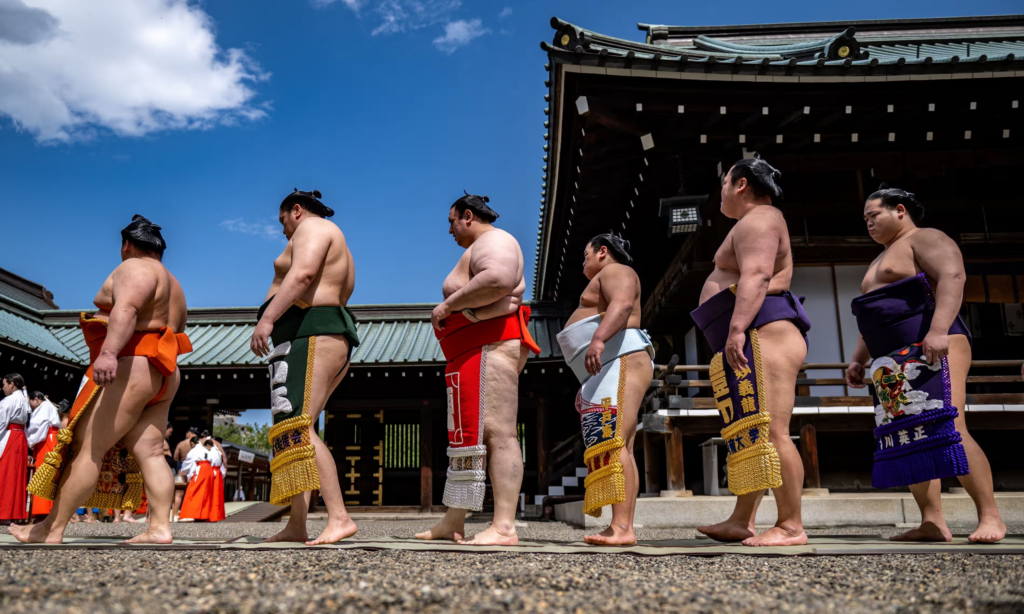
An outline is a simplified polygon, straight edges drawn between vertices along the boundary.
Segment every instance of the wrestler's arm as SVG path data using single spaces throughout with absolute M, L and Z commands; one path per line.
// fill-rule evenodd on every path
M 626 328 L 635 303 L 637 292 L 637 278 L 633 271 L 626 266 L 613 264 L 600 271 L 599 290 L 607 306 L 604 316 L 592 339 L 585 356 L 585 369 L 592 375 L 597 375 L 601 369 L 601 358 L 607 341 L 620 331 Z
M 274 298 L 268 306 L 258 324 L 251 340 L 251 349 L 257 356 L 267 356 L 270 352 L 268 340 L 273 330 L 273 325 L 293 304 L 295 300 L 300 298 L 320 271 L 330 247 L 331 239 L 327 233 L 318 232 L 312 223 L 299 225 L 292 237 L 292 263 Z
M 744 224 L 742 220 L 733 230 L 733 243 L 740 275 L 737 285 L 735 307 L 731 320 L 729 334 L 725 348 L 725 355 L 728 363 L 735 369 L 748 367 L 743 351 L 747 330 L 761 308 L 774 272 L 774 263 L 781 239 L 779 224 L 773 222 L 756 224 L 752 223 Z M 755 220 L 743 220 L 750 222 Z
M 949 353 L 948 332 L 958 314 L 963 298 L 963 290 L 966 278 L 962 255 L 954 241 L 941 231 L 933 229 L 923 229 L 912 237 L 911 245 L 915 259 L 926 274 L 935 281 L 934 295 L 936 304 L 930 329 L 922 343 L 922 350 L 929 364 L 934 363 Z
M 107 334 L 98 356 L 93 366 L 93 378 L 96 384 L 101 385 L 111 384 L 115 379 L 117 371 L 117 355 L 122 350 L 134 333 L 139 312 L 152 300 L 157 288 L 157 280 L 151 268 L 133 259 L 128 259 L 118 266 L 113 273 L 112 296 L 113 303 L 107 326 Z
M 452 294 L 433 311 L 432 322 L 436 328 L 441 329 L 440 321 L 452 313 L 463 310 L 487 306 L 514 292 L 519 282 L 519 252 L 513 238 L 509 235 L 492 231 L 479 238 L 472 248 L 470 263 L 471 280 L 464 286 Z
M 849 365 L 846 372 L 846 377 L 847 385 L 852 388 L 860 389 L 865 387 L 864 380 L 865 376 L 866 366 L 870 360 L 870 354 L 864 341 L 861 335 L 858 333 L 858 340 Z

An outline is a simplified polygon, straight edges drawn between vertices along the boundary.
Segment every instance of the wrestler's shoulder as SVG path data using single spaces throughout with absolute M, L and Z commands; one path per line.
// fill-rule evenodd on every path
M 513 245 L 519 250 L 519 245 L 515 237 L 506 231 L 501 229 L 496 228 L 481 235 L 473 245 L 473 247 L 479 246 L 483 249 L 496 249 L 505 248 Z
M 342 236 L 343 234 L 339 226 L 332 221 L 324 218 L 311 217 L 297 228 L 292 238 L 313 235 L 333 235 Z
M 933 228 L 921 228 L 909 237 L 910 242 L 915 245 L 926 243 L 931 243 L 936 241 L 945 242 L 952 242 L 953 240 L 943 231 Z
M 594 280 L 601 279 L 607 279 L 638 278 L 637 274 L 631 266 L 619 263 L 611 263 L 606 266 L 594 276 Z

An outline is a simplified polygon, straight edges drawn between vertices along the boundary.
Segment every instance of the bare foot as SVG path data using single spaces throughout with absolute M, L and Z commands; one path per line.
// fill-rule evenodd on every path
M 44 523 L 29 525 L 10 525 L 8 528 L 9 532 L 19 541 L 23 543 L 38 543 L 61 544 L 63 540 L 63 532 L 56 532 L 49 526 Z
M 69 522 L 72 523 L 77 523 L 81 522 L 80 518 L 76 515 L 74 515 Z
M 124 518 L 124 522 L 136 524 L 134 523 L 139 523 L 140 521 L 131 516 L 125 516 Z
M 585 536 L 584 540 L 588 543 L 595 545 L 631 546 L 637 543 L 635 534 L 631 527 L 626 529 L 611 524 L 608 528 L 598 534 Z
M 88 523 L 98 523 L 98 522 L 95 518 L 89 517 L 91 518 L 88 518 L 83 522 Z
M 981 520 L 975 532 L 968 537 L 969 541 L 973 543 L 995 543 L 1003 539 L 1006 533 L 1006 526 L 997 515 L 995 518 L 985 518 Z
M 263 543 L 284 542 L 299 542 L 304 543 L 309 540 L 307 531 L 304 527 L 301 529 L 293 529 L 289 524 L 284 529 L 271 537 L 265 539 Z
M 789 546 L 802 545 L 806 544 L 808 540 L 807 536 L 802 527 L 795 530 L 788 529 L 781 526 L 775 526 L 760 534 L 743 540 L 742 545 L 755 547 L 760 546 Z
M 890 537 L 890 541 L 925 542 L 948 542 L 952 541 L 952 534 L 943 520 L 941 526 L 929 521 L 923 523 L 917 528 L 896 536 Z
M 447 525 L 444 519 L 429 530 L 413 535 L 417 539 L 430 541 L 435 540 L 440 540 L 461 541 L 465 536 L 464 522 L 460 522 L 451 526 Z
M 518 538 L 513 528 L 511 534 L 504 534 L 500 532 L 493 526 L 475 535 L 471 539 L 465 540 L 457 540 L 460 545 L 494 545 L 513 546 L 518 544 Z
M 327 544 L 332 544 L 356 534 L 357 530 L 357 526 L 350 518 L 346 517 L 345 521 L 329 522 L 325 528 L 315 540 L 304 542 L 307 546 Z
M 755 536 L 756 534 L 752 525 L 743 525 L 728 520 L 722 523 L 696 528 L 699 532 L 719 542 L 738 542 Z
M 173 538 L 169 528 L 164 530 L 154 530 L 151 526 L 147 531 L 137 536 L 127 540 L 123 543 L 130 544 L 168 544 L 172 543 Z

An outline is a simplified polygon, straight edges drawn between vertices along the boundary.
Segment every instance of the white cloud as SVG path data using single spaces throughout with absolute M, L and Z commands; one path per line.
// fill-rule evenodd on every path
M 461 0 L 310 0 L 315 7 L 322 8 L 340 2 L 357 14 L 365 7 L 370 7 L 381 21 L 372 30 L 373 35 L 397 33 L 420 29 L 447 21 L 450 17 L 462 4 Z
M 9 116 L 17 128 L 32 133 L 40 142 L 84 139 L 106 129 L 122 136 L 140 136 L 163 130 L 208 128 L 216 125 L 264 117 L 267 106 L 254 103 L 253 83 L 270 78 L 242 49 L 223 49 L 216 44 L 213 20 L 199 7 L 186 0 L 0 0 L 0 23 L 7 23 L 11 14 L 34 27 L 30 35 L 21 34 L 21 41 L 0 27 L 0 116 Z
M 286 242 L 280 227 L 274 225 L 256 222 L 247 222 L 240 218 L 224 220 L 218 225 L 229 232 L 248 235 L 277 241 Z
M 504 7 L 499 14 L 499 19 L 504 19 L 512 15 L 513 11 L 511 7 Z
M 445 35 L 433 40 L 433 44 L 439 48 L 443 52 L 450 54 L 459 48 L 468 44 L 474 39 L 491 31 L 482 27 L 482 23 L 480 19 L 473 19 L 468 21 L 464 20 L 460 20 L 445 24 Z
M 381 18 L 381 23 L 373 30 L 372 35 L 385 34 L 390 34 L 419 29 L 440 23 L 446 20 L 449 15 L 461 6 L 461 0 L 378 0 L 375 10 Z
M 368 0 L 310 0 L 315 7 L 320 8 L 333 4 L 339 1 L 346 5 L 349 8 L 358 13 L 360 8 L 365 5 Z

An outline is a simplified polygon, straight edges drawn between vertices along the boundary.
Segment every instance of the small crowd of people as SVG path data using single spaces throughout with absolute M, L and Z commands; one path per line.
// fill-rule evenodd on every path
M 2 379 L 3 396 L 0 400 L 0 524 L 8 525 L 29 519 L 42 519 L 50 513 L 53 503 L 41 497 L 28 495 L 27 486 L 31 471 L 38 470 L 57 443 L 59 430 L 69 428 L 72 404 L 66 399 L 55 404 L 41 391 L 28 392 L 24 376 L 11 372 Z M 175 490 L 172 520 L 219 521 L 225 517 L 224 501 L 225 455 L 220 437 L 213 437 L 209 431 L 190 426 L 183 440 L 172 451 L 168 440 L 173 436 L 174 426 L 168 422 L 165 430 L 163 445 L 165 459 L 174 476 Z M 114 510 L 80 506 L 69 521 L 92 523 L 109 520 L 115 523 L 149 522 L 149 512 L 146 497 L 142 496 L 142 504 L 133 510 Z M 136 520 L 134 514 L 145 515 L 145 521 Z

